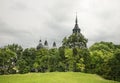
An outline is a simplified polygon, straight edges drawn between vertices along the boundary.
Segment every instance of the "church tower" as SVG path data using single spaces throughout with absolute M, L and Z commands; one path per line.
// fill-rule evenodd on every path
M 77 47 L 82 49 L 87 48 L 87 43 L 88 41 L 81 32 L 81 30 L 78 25 L 78 21 L 77 16 L 76 14 L 75 25 L 72 31 L 73 31 L 72 35 L 70 35 L 67 39 L 66 36 L 63 40 L 63 46 L 67 46 L 68 47 L 73 48 Z
M 73 29 L 73 33 L 80 33 L 81 30 L 80 29 L 78 25 L 77 14 L 76 16 L 75 25 Z

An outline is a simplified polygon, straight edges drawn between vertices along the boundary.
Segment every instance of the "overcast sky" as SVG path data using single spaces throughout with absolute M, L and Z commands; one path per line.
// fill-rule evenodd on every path
M 116 44 L 120 44 L 120 0 L 0 0 L 0 47 L 9 44 L 16 43 L 23 46 L 24 48 L 31 47 L 35 47 L 39 44 L 39 39 L 42 39 L 42 42 L 47 39 L 50 47 L 52 44 L 52 42 L 56 41 L 57 45 L 60 45 L 63 38 L 66 36 L 68 37 L 72 32 L 73 27 L 74 29 L 76 11 L 77 13 L 79 26 L 81 29 L 81 33 L 89 40 L 88 45 L 89 46 L 93 44 L 94 42 L 105 41 L 110 41 L 115 43 Z

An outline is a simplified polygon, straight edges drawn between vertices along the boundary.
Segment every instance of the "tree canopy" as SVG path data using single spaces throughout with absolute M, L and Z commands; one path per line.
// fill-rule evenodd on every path
M 113 80 L 120 81 L 120 45 L 115 45 L 114 43 L 110 42 L 99 42 L 95 43 L 90 47 L 89 48 L 80 46 L 71 46 L 71 44 L 76 42 L 76 40 L 74 40 L 74 35 L 73 35 L 68 38 L 64 38 L 63 40 L 63 44 L 61 47 L 57 48 L 49 48 L 51 49 L 43 48 L 39 49 L 33 48 L 29 48 L 23 49 L 21 45 L 15 44 L 8 45 L 1 48 L 0 49 L 0 74 L 7 74 L 22 73 L 20 74 L 31 72 L 56 72 L 54 71 L 64 72 L 71 71 L 76 72 L 80 72 L 93 73 L 98 74 L 105 78 Z M 84 46 L 87 42 L 87 39 L 84 43 L 85 43 Z M 70 40 L 71 39 L 73 40 Z

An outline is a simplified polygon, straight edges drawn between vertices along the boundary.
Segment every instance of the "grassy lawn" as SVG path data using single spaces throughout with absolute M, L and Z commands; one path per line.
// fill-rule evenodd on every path
M 55 72 L 51 73 L 34 73 L 22 74 L 6 75 L 0 75 L 0 83 L 120 83 L 120 82 L 110 81 L 111 80 L 106 80 L 102 78 L 97 75 L 93 74 L 89 74 L 74 72 Z

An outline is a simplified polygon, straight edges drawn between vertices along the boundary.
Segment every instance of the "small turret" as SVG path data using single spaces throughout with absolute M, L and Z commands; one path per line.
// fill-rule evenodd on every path
M 53 48 L 56 48 L 56 42 L 53 42 Z
M 39 45 L 38 43 L 37 50 L 38 50 L 42 48 L 43 48 L 42 42 L 43 41 L 39 40 Z
M 48 48 L 48 44 L 47 40 L 45 40 L 44 45 L 45 48 Z
M 44 46 L 48 46 L 48 44 L 47 40 L 45 40 L 44 45 Z

